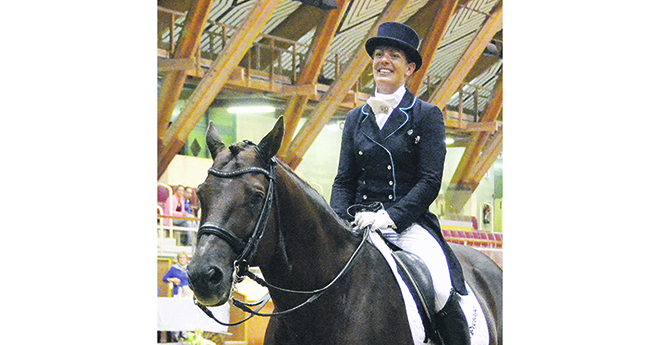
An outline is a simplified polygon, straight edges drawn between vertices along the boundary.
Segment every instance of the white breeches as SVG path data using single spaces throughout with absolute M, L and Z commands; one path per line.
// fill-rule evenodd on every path
M 432 235 L 426 229 L 414 222 L 411 226 L 400 234 L 391 229 L 380 229 L 385 239 L 404 250 L 418 255 L 426 264 L 431 275 L 436 295 L 436 312 L 442 309 L 446 303 L 451 293 L 452 287 L 448 265 L 444 252 L 440 245 Z

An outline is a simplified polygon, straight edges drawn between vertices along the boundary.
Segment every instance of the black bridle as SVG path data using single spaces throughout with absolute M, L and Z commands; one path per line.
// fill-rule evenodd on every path
M 265 287 L 282 292 L 311 295 L 306 301 L 292 308 L 284 311 L 267 314 L 259 313 L 271 296 L 267 294 L 255 303 L 247 303 L 231 298 L 232 304 L 250 314 L 246 319 L 232 323 L 225 323 L 217 319 L 209 309 L 202 305 L 195 299 L 195 304 L 206 314 L 216 322 L 225 326 L 232 326 L 240 324 L 248 320 L 254 315 L 263 316 L 278 316 L 290 313 L 314 301 L 322 295 L 352 268 L 356 260 L 357 255 L 366 242 L 369 235 L 369 229 L 365 230 L 361 242 L 340 273 L 328 284 L 324 288 L 308 291 L 292 290 L 275 286 L 260 278 L 249 270 L 250 264 L 254 257 L 264 234 L 268 218 L 275 198 L 276 169 L 277 161 L 271 157 L 269 170 L 258 167 L 248 167 L 230 171 L 222 171 L 212 168 L 208 169 L 209 174 L 221 178 L 231 178 L 243 175 L 247 173 L 254 173 L 263 174 L 270 181 L 265 199 L 258 219 L 252 234 L 247 242 L 237 237 L 234 233 L 219 225 L 206 222 L 198 228 L 198 239 L 204 235 L 214 235 L 227 242 L 234 252 L 238 254 L 234 262 L 234 270 L 232 288 L 246 276 Z M 252 306 L 258 306 L 257 310 L 251 310 Z
M 270 162 L 270 169 L 269 171 L 259 167 L 248 167 L 239 169 L 232 171 L 222 171 L 212 168 L 208 170 L 211 175 L 222 178 L 233 178 L 248 173 L 257 173 L 265 175 L 270 181 L 263 206 L 253 232 L 251 236 L 247 242 L 239 238 L 232 232 L 216 224 L 206 222 L 198 228 L 198 241 L 201 236 L 207 234 L 215 235 L 224 240 L 228 243 L 235 253 L 239 254 L 234 263 L 236 275 L 239 279 L 243 277 L 247 274 L 250 264 L 255 255 L 266 228 L 267 220 L 272 207 L 274 196 L 275 174 L 276 161 L 273 158 Z

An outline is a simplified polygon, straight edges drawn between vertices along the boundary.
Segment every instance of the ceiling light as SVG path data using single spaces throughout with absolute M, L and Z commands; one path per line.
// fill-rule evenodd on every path
M 448 145 L 450 145 L 454 143 L 455 141 L 454 139 L 450 137 L 446 137 L 445 142 Z
M 227 109 L 227 112 L 235 114 L 256 113 L 271 113 L 275 111 L 275 107 L 271 106 L 240 106 L 236 107 L 231 107 Z

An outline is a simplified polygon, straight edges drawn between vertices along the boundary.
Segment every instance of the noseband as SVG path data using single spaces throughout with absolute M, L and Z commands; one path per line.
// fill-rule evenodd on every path
M 255 255 L 264 233 L 268 217 L 272 207 L 274 195 L 275 173 L 276 162 L 273 157 L 270 162 L 270 172 L 260 167 L 248 167 L 230 171 L 222 171 L 212 168 L 208 170 L 209 174 L 221 178 L 233 178 L 248 173 L 256 173 L 265 175 L 270 181 L 264 203 L 252 234 L 247 242 L 239 238 L 232 232 L 219 225 L 211 223 L 206 223 L 200 226 L 198 230 L 198 242 L 200 237 L 207 234 L 215 235 L 224 240 L 228 243 L 235 253 L 239 254 L 234 263 L 236 273 L 239 279 L 247 274 L 250 264 Z

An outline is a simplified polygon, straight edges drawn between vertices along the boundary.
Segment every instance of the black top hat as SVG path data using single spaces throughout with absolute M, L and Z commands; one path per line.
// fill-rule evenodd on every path
M 416 64 L 415 71 L 419 70 L 422 64 L 422 58 L 418 50 L 420 41 L 417 33 L 410 27 L 404 24 L 396 22 L 384 22 L 379 26 L 376 37 L 371 37 L 366 41 L 365 46 L 367 53 L 373 58 L 373 53 L 376 47 L 381 46 L 390 46 L 400 49 L 404 51 L 409 62 L 413 62 Z

